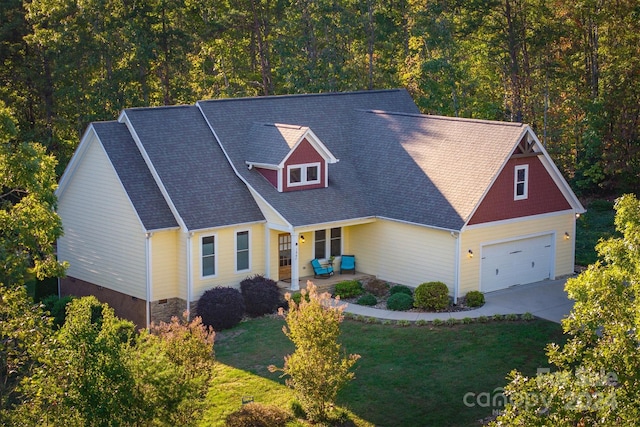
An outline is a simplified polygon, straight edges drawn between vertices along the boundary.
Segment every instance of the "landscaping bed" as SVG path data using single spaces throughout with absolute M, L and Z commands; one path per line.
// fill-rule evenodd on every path
M 414 298 L 415 289 L 395 283 L 386 282 L 376 278 L 371 278 L 360 281 L 348 281 L 337 283 L 333 296 L 340 296 L 340 300 L 347 303 L 367 306 L 378 309 L 414 312 L 421 312 L 444 313 L 467 311 L 476 309 L 484 304 L 484 297 L 480 294 L 482 301 L 479 303 L 477 299 L 471 304 L 467 304 L 467 296 L 458 297 L 457 303 L 453 304 L 452 298 L 448 297 L 448 304 L 444 307 L 439 308 L 417 307 L 413 302 L 410 307 L 408 304 L 403 307 L 397 308 L 389 306 L 389 299 L 397 293 L 404 293 Z

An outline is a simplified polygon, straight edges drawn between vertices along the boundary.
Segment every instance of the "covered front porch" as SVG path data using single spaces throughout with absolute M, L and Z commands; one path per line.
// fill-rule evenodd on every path
M 353 280 L 357 280 L 361 281 L 375 277 L 375 276 L 361 272 L 340 274 L 338 269 L 332 276 L 328 277 L 314 278 L 314 275 L 308 276 L 300 277 L 299 282 L 299 289 L 306 289 L 308 280 L 309 281 L 313 282 L 316 286 L 319 292 L 326 292 L 333 293 L 335 284 L 344 281 Z M 282 294 L 289 292 L 293 293 L 295 292 L 299 292 L 299 290 L 291 290 L 291 281 L 278 281 L 277 283 Z

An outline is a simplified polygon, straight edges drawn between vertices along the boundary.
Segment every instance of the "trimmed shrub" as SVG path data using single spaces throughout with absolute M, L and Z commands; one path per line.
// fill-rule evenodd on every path
M 54 321 L 54 325 L 60 327 L 64 324 L 66 317 L 66 308 L 68 303 L 72 301 L 76 297 L 68 295 L 61 298 L 56 295 L 52 295 L 47 297 L 42 300 L 42 304 L 44 305 L 44 309 L 49 312 Z
M 377 304 L 377 298 L 373 295 L 369 293 L 367 293 L 359 298 L 357 301 L 357 304 L 367 306 L 373 306 Z
M 442 282 L 428 282 L 422 284 L 417 287 L 414 296 L 415 300 L 414 303 L 415 307 L 432 310 L 441 310 L 447 308 L 449 304 L 448 288 L 447 285 Z
M 413 307 L 413 297 L 402 292 L 400 292 L 390 296 L 387 301 L 387 308 L 391 310 L 398 311 L 407 311 Z
M 410 296 L 413 296 L 413 292 L 412 289 L 407 286 L 403 285 L 394 285 L 389 289 L 389 293 L 390 295 L 394 295 L 398 293 L 403 293 Z
M 230 414 L 226 417 L 226 427 L 284 427 L 293 418 L 290 413 L 274 405 L 266 405 L 259 403 L 253 402 L 244 405 L 238 410 Z
M 265 277 L 261 275 L 257 275 L 244 279 L 240 284 L 241 293 L 244 299 L 246 313 L 252 317 L 257 317 L 276 312 L 277 309 L 281 302 L 280 293 L 277 284 L 274 280 Z
M 432 323 L 434 326 L 442 326 L 444 324 L 444 320 L 436 318 L 436 319 L 433 320 Z
M 237 289 L 229 287 L 216 287 L 206 291 L 199 300 L 197 306 L 196 315 L 201 317 L 202 321 L 205 326 L 212 326 L 215 331 L 231 328 L 236 325 L 241 321 L 245 311 L 245 304 L 241 292 Z
M 342 299 L 348 298 L 352 298 L 361 295 L 364 291 L 362 285 L 358 280 L 350 280 L 348 281 L 343 281 L 336 284 L 334 294 Z
M 389 284 L 386 282 L 379 279 L 374 278 L 366 282 L 363 286 L 365 291 L 377 297 L 381 297 L 387 294 L 389 290 Z
M 527 321 L 531 321 L 535 319 L 535 317 L 532 313 L 528 312 L 525 312 L 521 317 L 522 320 Z
M 472 307 L 479 307 L 485 304 L 485 299 L 484 294 L 479 291 L 471 291 L 466 294 L 465 300 L 467 306 Z

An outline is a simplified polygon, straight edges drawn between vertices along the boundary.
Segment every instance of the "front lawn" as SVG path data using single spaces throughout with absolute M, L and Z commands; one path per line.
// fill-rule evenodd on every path
M 478 420 L 492 414 L 491 400 L 500 397 L 500 388 L 506 384 L 505 377 L 511 369 L 517 369 L 528 375 L 535 375 L 537 368 L 549 366 L 543 349 L 548 342 L 562 342 L 561 325 L 546 321 L 514 322 L 506 321 L 448 327 L 414 326 L 402 327 L 345 320 L 342 326 L 342 340 L 345 351 L 362 355 L 356 366 L 356 378 L 339 396 L 338 405 L 351 411 L 356 426 L 478 426 Z M 209 397 L 206 425 L 224 425 L 225 415 L 239 408 L 243 396 L 252 396 L 256 402 L 277 405 L 287 409 L 292 396 L 277 373 L 268 373 L 267 365 L 283 366 L 283 356 L 293 351 L 293 345 L 282 333 L 283 319 L 266 317 L 244 322 L 230 330 L 219 333 L 214 347 L 218 363 L 217 382 Z

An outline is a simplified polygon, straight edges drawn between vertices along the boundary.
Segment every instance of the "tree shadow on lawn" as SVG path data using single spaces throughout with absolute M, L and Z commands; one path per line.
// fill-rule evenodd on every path
M 564 342 L 560 325 L 542 320 L 509 322 L 505 321 L 479 324 L 433 327 L 429 325 L 401 327 L 392 325 L 370 324 L 346 320 L 342 325 L 341 341 L 345 352 L 362 355 L 355 368 L 356 378 L 340 392 L 337 403 L 363 419 L 378 426 L 478 426 L 478 420 L 486 417 L 499 408 L 492 405 L 492 400 L 500 400 L 501 387 L 506 385 L 506 375 L 515 368 L 527 375 L 535 375 L 537 369 L 547 367 L 548 363 L 544 348 L 548 342 Z M 267 365 L 282 366 L 284 356 L 294 351 L 293 345 L 282 332 L 284 321 L 280 318 L 266 317 L 243 322 L 232 330 L 221 332 L 215 344 L 216 358 L 221 362 L 283 384 L 285 380 L 276 373 L 267 372 Z

